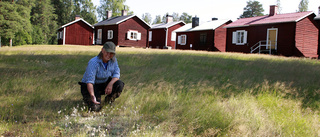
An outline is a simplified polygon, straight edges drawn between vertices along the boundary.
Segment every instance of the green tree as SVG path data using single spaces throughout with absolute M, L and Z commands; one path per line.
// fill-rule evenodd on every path
M 154 24 L 158 24 L 162 23 L 161 15 L 157 15 L 155 18 L 153 25 Z
M 242 15 L 241 14 L 240 18 L 246 18 L 250 17 L 263 16 L 264 9 L 263 8 L 261 3 L 260 5 L 260 2 L 253 0 L 255 1 L 250 0 L 248 2 L 247 0 L 247 5 L 244 9 L 244 11 Z
M 278 8 L 278 14 L 281 14 L 282 9 L 280 0 L 277 0 L 277 4 L 276 4 Z
M 54 14 L 56 14 L 58 18 L 57 19 L 58 26 L 61 26 L 72 21 L 73 19 L 74 21 L 74 16 L 72 19 L 70 16 L 72 13 L 74 9 L 74 2 L 71 0 L 52 0 L 52 4 L 53 4 L 55 10 Z
M 55 14 L 54 13 L 55 10 L 52 4 L 51 5 L 51 0 L 42 0 L 36 2 L 34 7 L 32 8 L 31 17 L 31 22 L 33 26 L 32 37 L 33 38 L 32 41 L 33 44 L 55 44 L 56 42 L 56 35 L 55 33 L 58 27 L 57 22 L 57 15 Z
M 33 2 L 33 0 L 16 1 L 14 2 L 11 0 L 2 0 L 4 1 L 0 1 L 0 35 L 3 39 L 4 42 L 9 41 L 10 46 L 15 45 L 29 44 L 32 42 L 31 37 L 32 27 L 30 21 L 30 13 Z M 13 39 L 17 39 L 14 42 Z
M 92 0 L 73 0 L 74 6 L 73 6 L 74 8 L 71 14 L 73 18 L 77 15 L 80 15 L 80 17 L 87 21 L 87 22 L 91 24 L 95 24 L 97 21 L 96 14 L 95 16 L 96 7 L 92 2 Z
M 146 13 L 142 15 L 142 21 L 143 19 L 146 23 L 151 24 L 152 22 L 152 18 L 150 13 Z
M 128 15 L 133 14 L 133 12 L 129 11 L 129 6 L 128 6 L 124 4 L 126 0 L 100 0 L 100 5 L 97 10 L 98 11 L 98 15 L 99 19 L 105 20 L 107 18 L 106 15 L 106 11 L 112 11 L 112 17 L 121 16 L 122 10 L 124 10 L 128 11 Z
M 178 13 L 173 12 L 172 17 L 173 17 L 173 21 L 180 21 L 180 18 Z
M 186 23 L 191 23 L 192 21 L 192 16 L 188 14 L 185 12 L 184 11 L 180 17 L 180 20 L 185 22 Z
M 173 12 L 173 14 L 171 15 L 168 13 L 167 13 L 163 16 L 162 17 L 162 23 L 166 23 L 167 14 L 168 15 L 172 16 L 174 22 L 175 21 L 179 21 L 180 20 L 179 15 L 178 13 Z
M 308 5 L 309 1 L 307 0 L 301 0 L 298 7 L 298 12 L 301 12 L 308 11 Z

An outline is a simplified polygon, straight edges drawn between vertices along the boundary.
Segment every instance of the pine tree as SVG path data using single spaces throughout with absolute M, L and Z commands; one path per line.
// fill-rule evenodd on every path
M 18 45 L 29 44 L 32 42 L 31 34 L 32 30 L 32 27 L 30 21 L 30 13 L 33 2 L 33 0 L 27 0 L 21 1 L 23 0 L 15 1 L 15 2 L 11 0 L 2 0 L 4 1 L 0 1 L 0 35 L 4 40 L 2 41 L 6 42 L 9 41 L 10 46 L 14 45 Z M 15 39 L 15 41 L 12 40 Z
M 277 0 L 278 13 L 279 14 L 281 14 L 281 11 L 282 9 L 280 0 Z
M 146 13 L 142 15 L 142 21 L 143 19 L 146 23 L 151 24 L 152 22 L 152 18 L 150 13 Z
M 70 16 L 72 13 L 74 9 L 74 5 L 73 0 L 52 0 L 52 4 L 53 4 L 55 10 L 54 14 L 56 14 L 58 18 L 57 19 L 58 26 L 61 26 L 72 21 L 73 20 L 75 19 L 70 17 L 72 16 Z
M 33 26 L 32 36 L 33 40 L 32 43 L 35 44 L 52 44 L 56 43 L 56 35 L 55 33 L 58 27 L 57 22 L 57 15 L 55 14 L 54 13 L 55 10 L 52 4 L 51 5 L 51 0 L 42 0 L 36 2 L 34 7 L 32 8 L 31 17 L 31 22 Z
M 134 13 L 129 11 L 129 6 L 128 6 L 124 4 L 126 0 L 100 0 L 100 5 L 97 10 L 98 11 L 98 15 L 100 19 L 105 20 L 107 18 L 106 15 L 106 11 L 112 11 L 112 17 L 121 16 L 122 9 L 123 10 L 124 10 L 128 11 L 128 15 L 132 14 Z
M 260 2 L 253 0 L 255 1 L 250 0 L 248 2 L 247 0 L 247 5 L 244 9 L 244 11 L 242 15 L 241 14 L 240 18 L 246 18 L 250 17 L 263 16 L 264 9 L 262 8 L 262 4 L 260 4 Z
M 192 23 L 192 16 L 187 14 L 186 12 L 183 12 L 181 16 L 180 15 L 180 20 L 184 21 L 186 23 Z
M 161 15 L 158 15 L 155 17 L 154 24 L 160 24 L 162 22 Z
M 308 5 L 309 1 L 307 0 L 301 0 L 299 4 L 298 9 L 299 9 L 298 12 L 301 12 L 308 11 Z

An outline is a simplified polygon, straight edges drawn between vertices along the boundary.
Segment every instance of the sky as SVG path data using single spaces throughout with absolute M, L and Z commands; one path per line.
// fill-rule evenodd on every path
M 156 15 L 160 15 L 163 16 L 167 13 L 171 14 L 175 12 L 179 14 L 179 17 L 184 11 L 190 15 L 199 17 L 200 22 L 204 22 L 209 21 L 213 18 L 218 18 L 219 20 L 226 19 L 234 21 L 243 13 L 243 8 L 246 7 L 248 0 L 224 0 L 220 1 L 216 0 L 201 0 L 197 1 L 193 0 L 126 0 L 125 5 L 129 6 L 129 10 L 134 12 L 134 14 L 141 18 L 143 13 L 147 13 L 151 14 L 153 21 Z M 281 13 L 292 13 L 298 11 L 298 6 L 301 0 L 281 0 L 281 9 L 282 7 Z M 309 0 L 308 11 L 313 11 L 317 16 L 319 13 L 320 0 Z M 269 9 L 270 5 L 276 5 L 276 0 L 258 0 L 262 5 L 264 10 L 264 14 L 269 14 Z M 94 4 L 98 7 L 100 3 L 100 0 L 92 0 Z

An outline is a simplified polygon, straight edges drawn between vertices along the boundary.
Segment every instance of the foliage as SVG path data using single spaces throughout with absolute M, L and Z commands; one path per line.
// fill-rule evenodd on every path
M 161 15 L 156 15 L 155 19 L 153 23 L 154 24 L 158 24 L 162 23 Z
M 73 0 L 54 0 L 52 1 L 53 7 L 57 10 L 55 10 L 54 14 L 56 14 L 58 18 L 57 19 L 58 26 L 61 26 L 72 21 L 73 20 L 75 19 L 69 16 L 72 14 L 74 7 L 74 5 Z
M 0 49 L 0 88 L 0 99 L 2 103 L 0 113 L 0 134 L 4 136 L 153 136 L 319 136 L 320 84 L 320 63 L 316 60 L 301 58 L 290 58 L 278 56 L 192 51 L 172 51 L 149 49 L 117 48 L 117 57 L 121 70 L 121 80 L 125 82 L 125 87 L 120 97 L 111 105 L 104 105 L 102 111 L 97 113 L 89 112 L 82 102 L 79 86 L 77 83 L 82 77 L 88 61 L 101 50 L 101 46 L 54 46 L 41 45 L 37 46 L 20 46 L 12 48 L 5 47 Z
M 81 15 L 79 16 L 88 22 L 88 23 L 93 24 L 97 23 L 97 19 L 95 14 L 96 8 L 97 7 L 93 5 L 92 0 L 74 0 L 74 8 L 75 8 L 72 12 L 71 14 L 73 18 L 74 17 L 77 15 Z
M 100 5 L 97 10 L 98 12 L 98 16 L 100 19 L 105 20 L 107 18 L 106 15 L 106 11 L 112 11 L 112 17 L 121 16 L 122 12 L 122 10 L 124 10 L 128 11 L 128 15 L 132 14 L 134 13 L 130 11 L 129 6 L 128 6 L 124 4 L 126 0 L 100 0 Z
M 277 4 L 276 5 L 278 8 L 278 14 L 281 14 L 282 9 L 281 5 L 281 1 L 279 0 L 277 0 Z
M 0 14 L 1 12 L 0 20 L 0 25 L 1 29 L 0 32 L 0 36 L 5 39 L 12 39 L 17 38 L 17 41 L 14 41 L 14 45 L 30 44 L 31 25 L 30 22 L 30 8 L 32 5 L 32 1 L 28 0 L 30 1 L 25 0 L 27 1 L 8 2 L 4 1 L 0 3 Z
M 35 3 L 35 6 L 32 8 L 31 13 L 31 22 L 33 26 L 32 37 L 35 39 L 31 42 L 34 44 L 51 44 L 56 42 L 56 35 L 54 32 L 58 29 L 57 22 L 57 16 L 58 15 L 54 14 L 55 9 L 54 8 L 51 4 L 51 0 L 43 0 Z
M 308 11 L 308 5 L 309 1 L 307 0 L 301 0 L 298 7 L 298 12 L 301 12 Z
M 152 22 L 152 18 L 150 13 L 146 13 L 142 15 L 142 21 L 143 19 L 146 23 L 151 24 Z
M 247 0 L 247 5 L 244 9 L 244 11 L 242 15 L 241 14 L 240 18 L 246 18 L 250 17 L 263 16 L 264 9 L 263 8 L 261 3 L 260 5 L 260 2 L 255 0 L 251 1 L 253 0 L 249 0 L 248 2 Z
M 187 14 L 189 13 L 183 12 L 181 16 L 180 15 L 180 20 L 184 21 L 186 23 L 192 23 L 192 15 Z

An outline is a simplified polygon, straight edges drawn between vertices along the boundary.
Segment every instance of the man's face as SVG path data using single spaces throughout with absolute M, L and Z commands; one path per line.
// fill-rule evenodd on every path
M 102 59 L 104 63 L 108 62 L 112 57 L 113 59 L 114 53 L 106 52 L 105 49 L 102 48 L 102 55 L 103 53 Z

